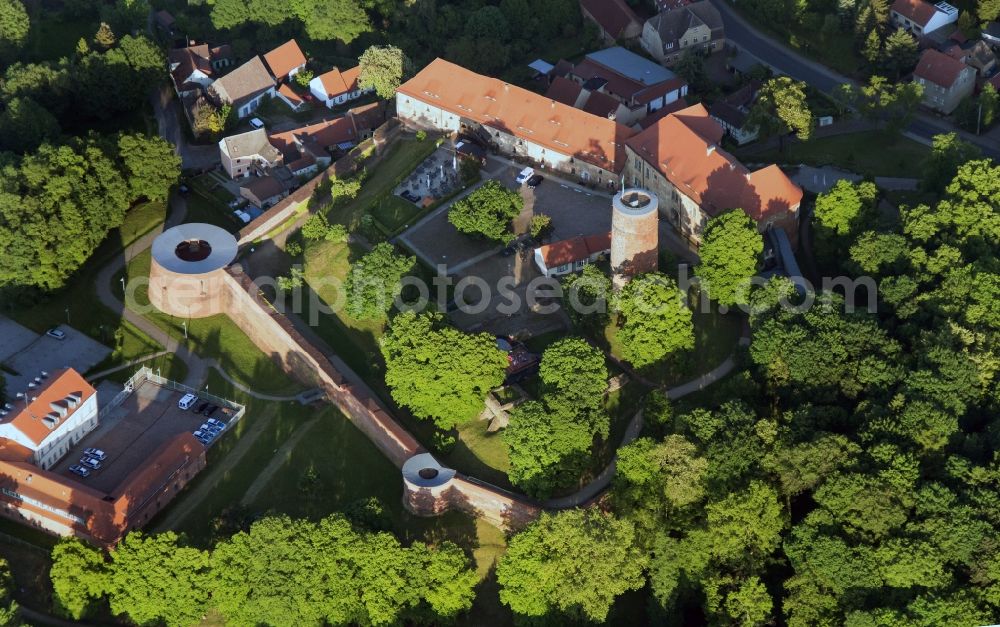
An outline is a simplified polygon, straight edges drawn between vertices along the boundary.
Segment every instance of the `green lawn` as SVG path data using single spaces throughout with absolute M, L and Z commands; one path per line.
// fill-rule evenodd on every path
M 217 360 L 221 367 L 236 380 L 261 392 L 272 394 L 293 394 L 303 390 L 303 386 L 289 378 L 280 367 L 258 349 L 249 338 L 229 317 L 222 314 L 205 318 L 186 320 L 154 311 L 145 316 L 173 337 L 180 340 L 185 338 L 185 325 L 188 345 L 198 356 Z M 148 249 L 130 261 L 126 270 L 128 280 L 143 277 L 148 277 L 151 257 Z M 135 304 L 140 307 L 149 305 L 147 287 L 143 286 L 135 291 Z
M 185 221 L 189 223 L 205 223 L 215 225 L 235 233 L 243 226 L 236 218 L 226 204 L 215 199 L 207 197 L 195 191 L 186 197 L 188 210 Z
M 786 142 L 784 153 L 777 151 L 755 152 L 751 146 L 746 149 L 735 151 L 737 156 L 745 161 L 756 162 L 775 162 L 781 164 L 831 165 L 864 175 L 877 176 L 918 178 L 921 174 L 922 163 L 930 151 L 927 146 L 901 136 L 894 136 L 879 132 L 867 132 L 812 139 L 806 142 Z
M 363 214 L 370 209 L 374 214 L 376 201 L 388 194 L 428 156 L 436 149 L 435 142 L 429 137 L 423 141 L 412 139 L 400 139 L 390 148 L 391 153 L 383 159 L 368 177 L 357 196 L 349 202 L 330 210 L 328 216 L 332 222 L 344 224 L 351 228 L 355 228 Z
M 122 247 L 127 247 L 162 224 L 167 216 L 167 203 L 163 201 L 150 201 L 138 205 L 130 210 L 123 225 L 119 229 L 120 238 Z
M 388 194 L 379 199 L 372 208 L 371 212 L 379 222 L 393 232 L 413 223 L 414 219 L 424 212 L 422 208 L 394 194 Z

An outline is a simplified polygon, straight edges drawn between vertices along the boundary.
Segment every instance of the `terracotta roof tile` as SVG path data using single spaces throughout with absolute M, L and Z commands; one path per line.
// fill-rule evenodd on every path
M 318 77 L 327 94 L 327 98 L 333 98 L 341 94 L 347 93 L 359 89 L 358 80 L 360 73 L 360 67 L 356 66 L 342 72 L 336 67 Z
M 587 236 L 578 236 L 565 240 L 558 241 L 538 248 L 547 268 L 552 269 L 562 265 L 588 259 L 591 255 L 611 249 L 611 234 L 609 233 Z
M 891 5 L 891 10 L 923 27 L 927 24 L 937 11 L 933 4 L 920 0 L 897 0 Z
M 439 58 L 434 61 L 399 88 L 398 93 L 428 103 L 457 115 L 503 131 L 561 154 L 571 156 L 609 171 L 620 172 L 625 164 L 624 141 L 633 135 L 633 131 L 613 121 L 595 116 L 494 78 L 483 76 Z
M 712 217 L 733 208 L 740 208 L 756 220 L 760 220 L 772 213 L 786 210 L 801 203 L 802 191 L 780 169 L 773 165 L 752 173 L 732 156 L 718 147 L 723 133 L 722 127 L 710 117 L 702 105 L 698 104 L 668 115 L 630 140 L 627 144 L 638 156 L 656 168 L 682 193 L 697 202 Z
M 557 76 L 553 80 L 549 88 L 545 93 L 545 97 L 569 106 L 575 106 L 580 94 L 582 87 L 580 84 L 561 76 Z
M 913 75 L 945 88 L 951 87 L 956 81 L 967 66 L 962 62 L 933 49 L 927 49 L 921 56 Z
M 96 390 L 73 369 L 67 369 L 54 373 L 38 387 L 26 391 L 34 399 L 25 408 L 23 401 L 15 405 L 14 411 L 3 419 L 0 423 L 11 426 L 37 445 L 41 444 L 53 431 L 44 421 L 46 417 L 55 413 L 52 404 L 61 404 L 67 412 L 66 416 L 59 417 L 60 424 L 68 419 L 76 409 L 96 394 Z M 71 395 L 74 400 L 70 402 L 65 401 Z
M 581 7 L 589 13 L 605 32 L 615 39 L 619 38 L 630 24 L 638 25 L 639 19 L 632 9 L 628 6 L 624 0 L 580 0 Z
M 305 64 L 307 60 L 298 45 L 294 38 L 285 43 L 264 55 L 264 60 L 274 77 L 280 81 L 288 76 L 289 72 L 300 66 Z
M 306 101 L 298 94 L 286 83 L 278 87 L 278 92 L 296 106 L 303 104 Z

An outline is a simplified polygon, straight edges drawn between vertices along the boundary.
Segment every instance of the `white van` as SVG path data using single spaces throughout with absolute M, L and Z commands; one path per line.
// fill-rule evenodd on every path
M 179 409 L 184 410 L 188 410 L 198 401 L 198 397 L 193 394 L 187 393 L 179 400 L 178 405 Z
M 515 184 L 522 185 L 535 174 L 534 169 L 530 167 L 525 167 L 517 176 L 515 180 Z

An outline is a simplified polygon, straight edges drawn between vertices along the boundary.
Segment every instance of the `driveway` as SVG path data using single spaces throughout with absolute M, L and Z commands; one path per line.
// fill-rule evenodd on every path
M 150 98 L 157 121 L 160 135 L 175 146 L 175 151 L 182 157 L 182 168 L 199 170 L 214 166 L 218 163 L 219 155 L 217 146 L 213 145 L 204 146 L 191 144 L 188 140 L 185 131 L 181 124 L 186 124 L 186 118 L 179 108 L 179 101 L 169 86 L 164 86 L 158 91 L 154 91 Z

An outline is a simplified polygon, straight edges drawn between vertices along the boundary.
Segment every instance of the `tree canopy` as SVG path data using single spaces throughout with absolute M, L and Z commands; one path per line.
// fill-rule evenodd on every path
M 519 214 L 523 207 L 523 200 L 518 192 L 509 190 L 496 180 L 489 180 L 466 197 L 454 203 L 448 213 L 449 222 L 461 232 L 471 234 L 480 234 L 489 239 L 505 243 L 511 241 L 514 236 L 509 230 L 511 220 Z
M 395 317 L 380 342 L 381 350 L 386 363 L 385 380 L 396 402 L 408 408 L 418 417 L 433 420 L 440 428 L 447 429 L 473 419 L 483 410 L 485 395 L 505 381 L 508 358 L 496 345 L 495 339 L 488 334 L 466 334 L 446 324 L 439 314 L 404 312 Z
M 393 46 L 371 46 L 365 50 L 359 59 L 360 74 L 358 79 L 360 88 L 372 88 L 379 97 L 388 99 L 394 97 L 397 89 L 412 73 L 412 64 L 400 48 Z
M 807 100 L 805 84 L 783 76 L 768 80 L 762 88 L 750 114 L 750 123 L 759 128 L 764 135 L 783 135 L 793 131 L 800 140 L 807 140 L 812 133 L 813 116 Z
M 30 27 L 29 17 L 21 0 L 0 0 L 0 59 L 10 57 L 26 43 Z
M 346 294 L 347 312 L 356 319 L 384 319 L 393 306 L 401 291 L 401 279 L 412 270 L 416 261 L 414 257 L 397 254 L 392 244 L 382 242 L 374 246 L 371 251 L 352 264 L 346 283 Z
M 763 247 L 763 240 L 753 219 L 739 209 L 711 218 L 705 228 L 699 250 L 700 263 L 696 270 L 702 286 L 710 297 L 721 304 L 729 306 L 746 302 L 750 292 L 750 278 L 755 275 Z
M 497 580 L 501 587 L 500 599 L 519 616 L 535 618 L 551 617 L 553 613 L 572 619 L 600 622 L 606 618 L 613 602 L 619 594 L 642 587 L 646 556 L 634 543 L 634 529 L 627 520 L 619 519 L 593 508 L 581 510 L 571 510 L 555 514 L 543 513 L 539 520 L 511 539 L 507 552 L 497 565 Z
M 691 349 L 695 346 L 691 310 L 687 307 L 686 299 L 673 280 L 658 272 L 637 276 L 626 284 L 614 298 L 615 309 L 623 320 L 618 335 L 622 348 L 622 357 L 639 368 L 656 363 L 674 351 Z

